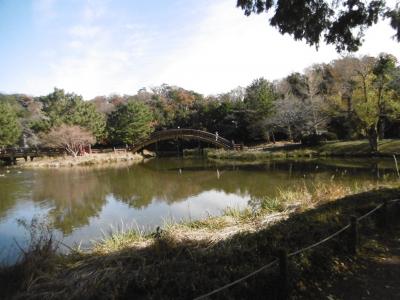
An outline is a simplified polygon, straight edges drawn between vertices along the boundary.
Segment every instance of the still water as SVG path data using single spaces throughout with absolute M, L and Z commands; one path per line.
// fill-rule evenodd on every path
M 168 220 L 197 219 L 220 214 L 227 207 L 242 208 L 246 206 L 249 200 L 278 194 L 279 189 L 293 188 L 297 185 L 315 185 L 334 181 L 350 187 L 366 181 L 375 183 L 394 180 L 395 176 L 394 164 L 390 161 L 352 160 L 277 161 L 254 164 L 232 163 L 218 163 L 203 159 L 162 158 L 137 165 L 119 167 L 115 166 L 96 168 L 25 170 L 0 168 L 0 261 L 13 261 L 17 255 L 16 243 L 23 245 L 26 238 L 26 230 L 18 224 L 18 220 L 25 220 L 29 223 L 32 218 L 46 219 L 51 223 L 57 239 L 68 245 L 82 242 L 83 246 L 88 245 L 91 240 L 99 239 L 113 228 L 129 227 L 134 226 L 149 231 Z

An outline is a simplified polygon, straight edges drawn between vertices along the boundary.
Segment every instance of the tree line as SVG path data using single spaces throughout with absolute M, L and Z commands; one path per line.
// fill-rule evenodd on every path
M 0 147 L 18 146 L 37 146 L 44 145 L 65 147 L 71 154 L 76 155 L 82 145 L 94 144 L 107 145 L 131 145 L 155 131 L 174 128 L 193 128 L 218 133 L 227 139 L 248 144 L 254 143 L 273 142 L 280 140 L 300 141 L 311 144 L 330 139 L 353 139 L 368 138 L 372 151 L 378 151 L 378 140 L 385 138 L 400 138 L 400 68 L 395 56 L 388 54 L 382 54 L 377 57 L 364 56 L 360 57 L 348 56 L 335 60 L 328 64 L 314 64 L 301 73 L 293 73 L 282 79 L 271 82 L 263 78 L 256 79 L 246 87 L 238 87 L 228 92 L 217 95 L 205 96 L 199 93 L 179 87 L 165 84 L 155 87 L 141 89 L 134 95 L 122 95 L 99 96 L 87 102 L 79 95 L 55 88 L 53 92 L 45 96 L 35 97 L 19 94 L 8 95 L 0 93 Z

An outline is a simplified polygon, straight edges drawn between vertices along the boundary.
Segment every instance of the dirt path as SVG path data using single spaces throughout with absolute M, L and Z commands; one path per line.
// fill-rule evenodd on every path
M 349 269 L 343 277 L 332 283 L 332 287 L 326 293 L 328 299 L 377 299 L 381 300 L 400 299 L 400 226 L 390 233 L 373 236 L 371 240 L 364 242 L 362 249 L 358 257 L 349 265 Z

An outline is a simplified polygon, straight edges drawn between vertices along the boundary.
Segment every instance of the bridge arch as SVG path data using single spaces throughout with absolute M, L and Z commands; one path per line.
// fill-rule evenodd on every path
M 132 152 L 136 152 L 151 144 L 153 144 L 159 141 L 178 139 L 193 139 L 202 141 L 213 144 L 218 147 L 223 148 L 229 150 L 234 149 L 234 144 L 228 140 L 216 134 L 214 134 L 204 131 L 192 129 L 169 129 L 155 132 L 145 139 L 139 141 L 134 144 L 132 148 Z

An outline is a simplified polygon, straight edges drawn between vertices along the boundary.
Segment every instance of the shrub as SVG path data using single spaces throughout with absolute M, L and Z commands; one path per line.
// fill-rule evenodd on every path
M 301 138 L 301 142 L 303 145 L 310 146 L 316 146 L 320 144 L 322 143 L 320 142 L 336 140 L 338 139 L 336 134 L 331 132 L 324 132 L 326 133 L 318 134 L 314 134 L 316 133 L 305 135 L 304 134 Z
M 303 135 L 301 138 L 301 142 L 303 145 L 310 146 L 316 146 L 320 144 L 321 142 L 325 140 L 322 136 L 323 135 L 314 134 L 310 134 L 308 135 Z
M 325 141 L 329 141 L 338 140 L 338 137 L 336 133 L 330 132 L 325 132 L 321 134 L 321 135 Z

